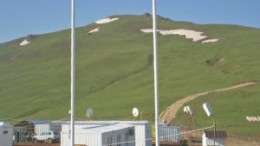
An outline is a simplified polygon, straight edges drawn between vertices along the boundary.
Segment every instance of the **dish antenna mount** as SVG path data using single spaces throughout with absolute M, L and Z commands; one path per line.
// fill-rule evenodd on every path
M 86 116 L 89 118 L 91 118 L 92 117 L 94 112 L 92 108 L 88 108 L 86 112 Z

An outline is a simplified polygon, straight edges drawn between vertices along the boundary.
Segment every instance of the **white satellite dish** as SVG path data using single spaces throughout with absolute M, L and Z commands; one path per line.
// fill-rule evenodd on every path
M 193 114 L 191 109 L 190 106 L 185 106 L 183 110 L 184 112 L 190 115 L 192 115 Z
M 208 117 L 213 116 L 213 113 L 211 107 L 209 103 L 204 103 L 203 106 L 203 108 L 206 113 Z
M 183 109 L 184 112 L 187 113 L 188 113 L 187 107 L 186 105 Z
M 134 107 L 132 110 L 132 113 L 135 118 L 138 117 L 139 113 L 139 112 L 138 108 Z
M 192 111 L 190 107 L 191 106 L 187 106 L 187 110 L 190 115 L 192 115 Z
M 92 108 L 88 108 L 86 112 L 86 116 L 89 118 L 91 118 L 93 116 L 93 112 L 94 112 Z

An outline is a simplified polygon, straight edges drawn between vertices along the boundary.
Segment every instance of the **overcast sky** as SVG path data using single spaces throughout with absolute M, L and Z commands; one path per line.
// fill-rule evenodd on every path
M 71 0 L 0 0 L 0 43 L 1 43 L 25 36 L 28 34 L 40 34 L 52 32 L 70 28 L 70 6 Z M 260 28 L 260 0 L 157 0 L 157 14 L 178 21 L 186 21 L 201 24 L 233 24 L 246 26 Z M 81 26 L 86 25 L 95 21 L 112 15 L 125 14 L 134 14 L 141 15 L 147 12 L 152 13 L 152 0 L 76 0 L 76 26 Z

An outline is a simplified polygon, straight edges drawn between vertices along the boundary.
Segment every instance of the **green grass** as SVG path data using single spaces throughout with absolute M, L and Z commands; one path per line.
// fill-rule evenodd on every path
M 152 34 L 145 34 L 139 31 L 143 28 L 152 28 L 152 20 L 147 20 L 142 16 L 129 16 L 120 16 L 119 21 L 101 25 L 93 24 L 77 28 L 76 33 L 76 118 L 85 119 L 86 108 L 92 107 L 94 111 L 94 119 L 98 120 L 107 119 L 132 119 L 131 111 L 133 107 L 138 107 L 143 113 L 143 118 L 152 121 L 154 120 L 153 64 Z M 178 22 L 159 17 L 158 24 L 158 29 L 178 29 L 183 28 L 201 31 L 210 38 L 218 38 L 219 42 L 204 44 L 188 40 L 181 36 L 165 36 L 158 34 L 160 112 L 179 99 L 192 94 L 231 86 L 238 83 L 260 79 L 259 54 L 260 30 L 241 26 L 223 25 L 197 25 L 192 23 Z M 36 35 L 32 43 L 26 46 L 18 46 L 23 38 L 8 42 L 0 45 L 0 118 L 9 118 L 13 120 L 22 119 L 40 119 L 55 120 L 67 117 L 70 106 L 70 30 L 66 30 L 58 32 L 40 35 Z M 210 101 L 213 105 L 218 127 L 239 135 L 254 136 L 259 135 L 259 125 L 246 123 L 245 118 L 246 111 L 256 115 L 260 108 L 248 105 L 259 103 L 259 85 L 253 87 L 231 91 L 226 93 L 215 93 L 194 101 L 193 105 L 199 106 L 204 101 Z M 201 126 L 210 125 L 211 121 L 204 117 L 202 112 L 198 111 L 196 115 Z M 184 116 L 181 112 L 178 124 L 185 125 Z M 92 34 L 87 33 L 97 27 L 101 28 L 99 32 Z M 243 111 L 235 112 L 237 107 Z M 244 95 L 244 91 L 249 94 Z M 212 96 L 218 98 L 208 98 Z
M 217 126 L 217 130 L 226 130 L 232 136 L 238 136 L 244 138 L 248 137 L 252 137 L 256 139 L 259 138 L 260 123 L 251 123 L 246 120 L 246 116 L 258 116 L 260 111 L 259 102 L 259 90 L 260 84 L 254 85 L 256 86 L 246 87 L 242 88 L 219 93 L 212 93 L 202 97 L 199 97 L 186 105 L 190 105 L 194 112 L 193 121 L 193 127 L 194 129 L 196 124 L 198 128 L 207 125 L 212 125 L 211 118 L 207 117 L 201 105 L 205 102 L 209 102 L 211 104 L 214 116 Z M 179 124 L 183 124 L 183 123 L 187 122 L 187 116 L 181 111 L 179 111 L 178 115 L 175 122 Z

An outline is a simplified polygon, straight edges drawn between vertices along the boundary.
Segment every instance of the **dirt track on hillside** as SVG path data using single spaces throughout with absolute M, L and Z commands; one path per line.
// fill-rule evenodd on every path
M 206 95 L 213 92 L 222 92 L 239 88 L 249 86 L 255 85 L 256 84 L 260 82 L 254 81 L 256 82 L 251 81 L 253 82 L 247 82 L 232 86 L 233 87 L 230 87 L 219 89 L 209 91 L 198 93 L 191 95 L 185 97 L 177 101 L 170 106 L 164 111 L 160 114 L 160 120 L 161 122 L 165 122 L 169 124 L 175 118 L 176 114 L 181 107 L 185 104 L 193 100 L 198 97 Z

